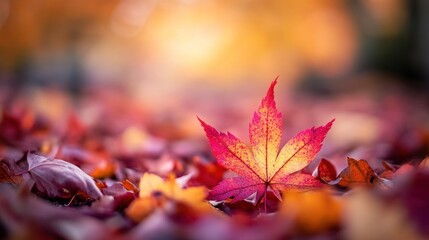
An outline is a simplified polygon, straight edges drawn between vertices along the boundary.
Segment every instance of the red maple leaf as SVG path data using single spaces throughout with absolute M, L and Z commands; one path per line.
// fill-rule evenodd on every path
M 214 155 L 220 165 L 237 173 L 240 177 L 229 178 L 222 181 L 209 192 L 209 199 L 220 201 L 231 198 L 233 202 L 245 199 L 256 193 L 256 200 L 260 201 L 263 196 L 267 197 L 267 190 L 271 191 L 281 200 L 280 190 L 309 188 L 321 186 L 321 183 L 310 175 L 298 172 L 310 163 L 321 149 L 322 143 L 334 120 L 321 127 L 307 129 L 299 133 L 285 144 L 279 152 L 282 135 L 282 115 L 277 110 L 274 98 L 274 88 L 277 82 L 277 78 L 271 85 L 266 95 L 249 125 L 249 132 L 251 151 L 245 144 L 232 134 L 219 132 L 214 128 L 198 118 L 204 128 Z

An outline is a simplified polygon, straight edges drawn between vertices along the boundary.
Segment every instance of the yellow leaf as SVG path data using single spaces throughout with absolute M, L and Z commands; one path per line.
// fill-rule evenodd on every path
M 164 183 L 163 179 L 160 177 L 154 174 L 148 173 L 146 173 L 141 177 L 139 186 L 140 190 L 139 196 L 140 198 L 147 197 L 151 196 L 152 193 L 156 191 L 160 191 L 161 188 Z
M 182 188 L 176 181 L 176 177 L 172 174 L 165 180 L 155 174 L 145 173 L 141 178 L 139 186 L 140 190 L 139 198 L 132 202 L 126 210 L 126 215 L 135 221 L 140 221 L 157 208 L 164 208 L 167 201 L 168 202 L 179 203 L 184 204 L 202 213 L 212 209 L 211 205 L 206 202 L 205 199 L 207 195 L 207 191 L 205 187 L 198 187 Z

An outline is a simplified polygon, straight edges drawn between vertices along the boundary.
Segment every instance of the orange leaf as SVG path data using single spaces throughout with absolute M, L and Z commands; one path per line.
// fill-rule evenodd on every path
M 126 179 L 122 180 L 121 182 L 126 190 L 133 191 L 135 193 L 139 192 L 139 190 L 133 183 Z
M 155 174 L 145 173 L 141 178 L 139 186 L 140 187 L 139 198 L 132 202 L 126 210 L 126 214 L 134 221 L 140 221 L 157 208 L 163 208 L 168 200 L 169 201 L 186 205 L 197 210 L 205 211 L 212 208 L 208 203 L 204 201 L 207 195 L 205 187 L 195 187 L 183 188 L 176 183 L 176 179 L 174 175 L 171 175 L 165 180 Z
M 157 204 L 156 199 L 148 197 L 146 198 L 139 198 L 133 201 L 125 211 L 127 216 L 134 221 L 137 222 L 141 221 L 143 219 L 153 211 L 157 206 Z
M 337 227 L 340 222 L 343 203 L 340 198 L 334 197 L 328 191 L 322 190 L 324 191 L 298 192 L 285 192 L 283 201 L 281 205 L 280 212 L 281 216 L 283 216 L 292 219 L 297 230 L 307 233 L 316 233 L 328 230 Z
M 365 160 L 356 160 L 352 158 L 348 158 L 348 167 L 341 172 L 339 176 L 340 180 L 338 184 L 339 186 L 346 187 L 365 186 L 369 186 L 373 183 L 375 176 L 374 171 Z

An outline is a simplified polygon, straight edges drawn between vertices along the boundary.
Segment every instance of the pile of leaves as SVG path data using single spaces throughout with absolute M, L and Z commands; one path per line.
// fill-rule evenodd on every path
M 230 132 L 223 133 L 198 118 L 208 141 L 202 138 L 184 137 L 170 125 L 157 123 L 151 132 L 151 123 L 140 119 L 148 113 L 134 104 L 104 95 L 92 95 L 72 105 L 69 98 L 53 112 L 50 105 L 34 110 L 35 106 L 16 97 L 12 101 L 3 103 L 0 121 L 0 236 L 4 239 L 214 239 L 257 239 L 312 238 L 316 237 L 358 239 L 423 239 L 429 237 L 429 157 L 429 132 L 423 129 L 413 146 L 396 140 L 388 143 L 389 150 L 370 159 L 355 159 L 346 155 L 352 151 L 329 144 L 330 153 L 324 152 L 323 158 L 318 154 L 325 139 L 338 122 L 333 120 L 322 126 L 309 128 L 291 138 L 280 148 L 283 138 L 283 119 L 274 99 L 274 80 L 249 124 L 250 147 Z M 48 97 L 57 101 L 64 98 L 55 94 Z M 358 134 L 352 129 L 347 129 L 346 135 Z M 196 118 L 194 127 L 199 127 Z

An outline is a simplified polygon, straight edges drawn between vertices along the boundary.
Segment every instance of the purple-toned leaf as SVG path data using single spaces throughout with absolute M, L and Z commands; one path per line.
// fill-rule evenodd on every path
M 96 185 L 93 179 L 79 168 L 71 163 L 62 160 L 49 158 L 31 153 L 28 153 L 27 157 L 28 165 L 28 172 L 34 180 L 38 190 L 46 194 L 50 197 L 68 198 L 80 192 L 87 194 L 90 198 L 97 199 L 103 195 Z
M 102 191 L 105 195 L 112 196 L 113 196 L 114 200 L 114 208 L 117 209 L 121 210 L 125 208 L 136 198 L 136 194 L 133 191 L 127 190 L 121 182 L 117 182 L 115 183 L 114 183 L 110 186 L 106 188 L 102 189 Z

